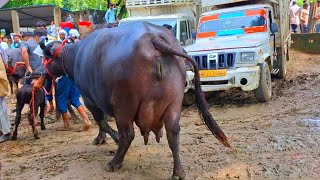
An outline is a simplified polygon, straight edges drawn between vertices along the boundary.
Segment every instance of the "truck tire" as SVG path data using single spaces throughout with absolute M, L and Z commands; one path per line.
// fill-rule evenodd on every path
M 286 57 L 283 57 L 282 53 L 279 53 L 277 56 L 277 61 L 274 61 L 274 69 L 279 69 L 278 73 L 274 76 L 281 79 L 282 79 L 286 76 L 287 72 L 287 66 L 288 56 L 289 56 L 287 52 Z
M 189 89 L 184 95 L 183 101 L 182 104 L 184 106 L 189 106 L 195 103 L 196 101 L 196 96 L 194 90 Z
M 272 90 L 271 75 L 269 67 L 267 63 L 265 62 L 263 62 L 260 66 L 261 70 L 260 75 L 260 79 L 258 88 L 254 90 L 255 98 L 256 98 L 258 102 L 267 102 L 271 100 L 272 94 Z

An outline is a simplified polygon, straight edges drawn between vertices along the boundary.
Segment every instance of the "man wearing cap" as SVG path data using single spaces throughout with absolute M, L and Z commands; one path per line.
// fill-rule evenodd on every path
M 59 32 L 59 36 L 61 43 L 67 36 L 67 32 L 63 29 L 62 28 Z

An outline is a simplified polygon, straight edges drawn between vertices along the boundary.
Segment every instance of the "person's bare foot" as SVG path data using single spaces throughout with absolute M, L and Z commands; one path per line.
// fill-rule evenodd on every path
M 91 124 L 86 124 L 79 129 L 78 132 L 88 131 L 91 127 L 92 129 L 92 124 L 90 123 Z
M 50 113 L 54 112 L 54 108 L 53 103 L 52 101 L 49 101 L 49 106 L 48 113 Z

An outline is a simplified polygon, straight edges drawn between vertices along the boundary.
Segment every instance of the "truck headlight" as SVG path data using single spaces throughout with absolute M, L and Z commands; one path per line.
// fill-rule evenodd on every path
M 241 53 L 241 61 L 244 62 L 250 62 L 248 63 L 253 62 L 254 62 L 254 52 L 243 52 L 245 53 Z

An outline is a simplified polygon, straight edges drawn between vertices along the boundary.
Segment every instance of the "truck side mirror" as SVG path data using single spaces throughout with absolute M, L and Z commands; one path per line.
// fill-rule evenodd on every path
M 198 32 L 192 32 L 192 38 L 195 39 L 196 39 L 197 33 Z
M 274 34 L 278 32 L 278 27 L 276 23 L 271 23 L 271 33 Z

